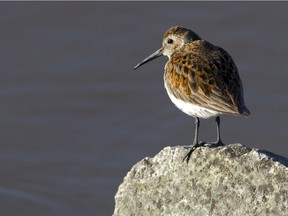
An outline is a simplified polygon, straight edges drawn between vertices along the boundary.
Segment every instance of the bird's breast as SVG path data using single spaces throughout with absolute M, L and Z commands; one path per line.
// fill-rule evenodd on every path
M 164 85 L 166 90 L 169 97 L 176 107 L 180 109 L 180 110 L 188 115 L 195 117 L 203 118 L 205 119 L 213 117 L 218 116 L 222 113 L 209 109 L 200 106 L 176 97 L 170 90 L 171 86 L 167 86 L 170 84 L 168 82 L 164 81 Z

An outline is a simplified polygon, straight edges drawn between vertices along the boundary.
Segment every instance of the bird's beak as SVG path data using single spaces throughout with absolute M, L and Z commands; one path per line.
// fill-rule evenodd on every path
M 142 65 L 150 61 L 152 61 L 152 60 L 157 58 L 163 55 L 162 48 L 159 49 L 150 55 L 141 62 L 134 67 L 134 70 L 141 66 Z

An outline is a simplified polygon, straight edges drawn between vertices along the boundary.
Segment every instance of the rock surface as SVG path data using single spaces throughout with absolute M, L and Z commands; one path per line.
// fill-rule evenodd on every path
M 288 216 L 288 159 L 269 152 L 256 149 L 250 149 L 240 144 L 231 144 L 223 147 L 211 148 L 205 147 L 197 148 L 193 153 L 189 163 L 181 162 L 188 150 L 183 146 L 169 147 L 165 148 L 153 158 L 146 158 L 134 165 L 125 178 L 123 183 L 119 187 L 118 191 L 115 197 L 115 203 L 114 216 L 126 216 L 133 215 L 137 216 L 148 215 L 195 215 L 199 216 L 214 215 L 279 215 Z

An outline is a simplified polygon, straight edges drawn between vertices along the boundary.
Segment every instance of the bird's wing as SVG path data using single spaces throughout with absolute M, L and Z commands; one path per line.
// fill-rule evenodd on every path
M 237 114 L 242 114 L 241 107 L 245 107 L 243 97 L 243 90 L 242 85 L 237 68 L 230 55 L 226 51 L 211 44 L 204 44 L 205 40 L 202 45 L 186 51 L 180 52 L 180 51 L 172 55 L 165 68 L 165 80 L 170 91 L 175 97 L 209 109 L 224 113 Z

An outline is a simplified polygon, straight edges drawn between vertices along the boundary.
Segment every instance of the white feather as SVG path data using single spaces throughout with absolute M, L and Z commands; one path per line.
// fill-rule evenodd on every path
M 168 95 L 173 103 L 182 111 L 187 114 L 194 117 L 204 118 L 205 119 L 218 116 L 222 113 L 196 105 L 194 105 L 188 102 L 178 99 L 171 93 L 169 91 L 165 83 L 165 87 L 167 91 Z

